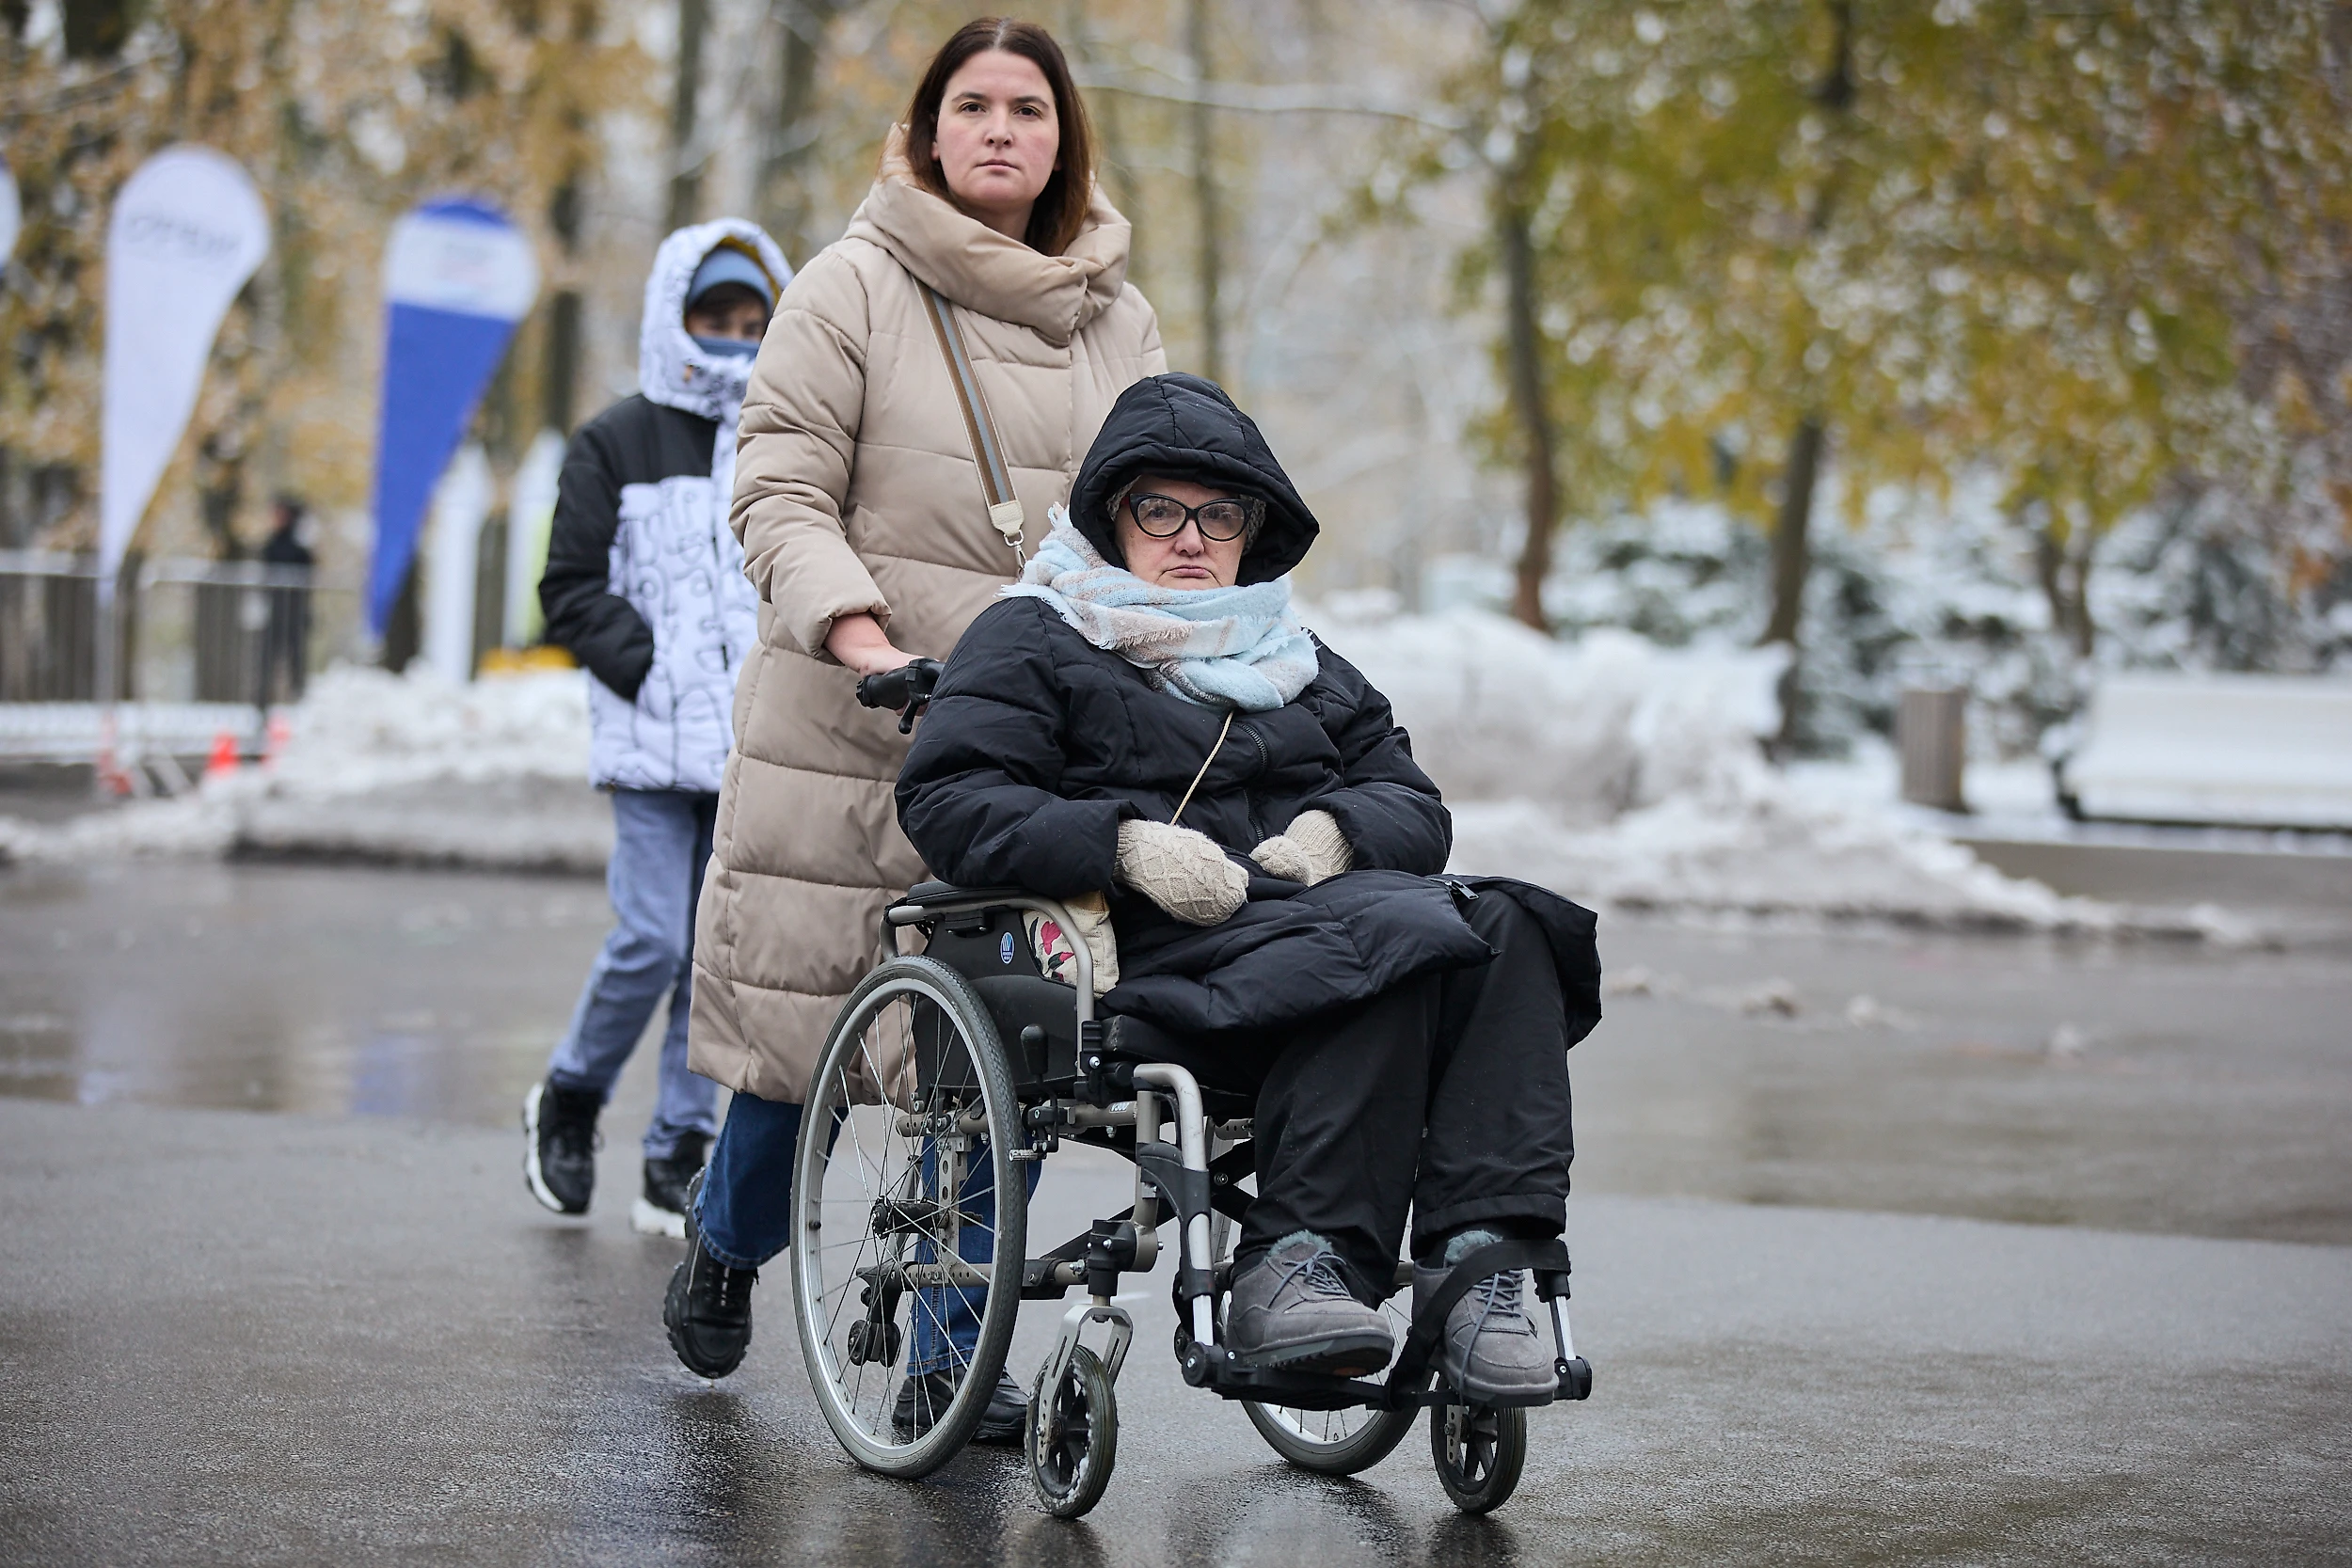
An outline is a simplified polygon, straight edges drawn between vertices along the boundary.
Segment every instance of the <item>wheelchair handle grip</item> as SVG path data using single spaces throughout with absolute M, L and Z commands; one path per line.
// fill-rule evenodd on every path
M 898 669 L 862 677 L 855 686 L 857 701 L 866 707 L 888 709 L 899 713 L 899 733 L 910 733 L 914 721 L 926 708 L 944 667 L 938 659 L 917 658 Z

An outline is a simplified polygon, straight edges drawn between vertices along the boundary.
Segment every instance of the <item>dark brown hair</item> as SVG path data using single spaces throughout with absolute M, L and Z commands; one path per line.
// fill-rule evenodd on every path
M 974 55 L 997 49 L 1032 61 L 1045 77 L 1053 95 L 1059 132 L 1058 166 L 1035 201 L 1024 238 L 1032 248 L 1048 255 L 1058 255 L 1080 232 L 1092 198 L 1094 153 L 1089 122 L 1061 49 L 1044 27 L 1033 23 L 1004 17 L 981 17 L 963 25 L 942 46 L 926 70 L 906 113 L 906 151 L 914 182 L 934 194 L 953 201 L 935 153 L 938 120 L 949 79 Z

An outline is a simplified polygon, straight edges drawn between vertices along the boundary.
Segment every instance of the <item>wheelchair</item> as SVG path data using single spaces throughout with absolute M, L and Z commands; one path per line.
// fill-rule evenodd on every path
M 1252 1101 L 1202 1085 L 1181 1065 L 1182 1042 L 1136 1018 L 1097 1016 L 1089 955 L 1076 944 L 1074 986 L 1041 974 L 1025 919 L 1034 913 L 1075 930 L 1061 905 L 1015 889 L 963 889 L 934 881 L 914 888 L 882 915 L 882 952 L 897 953 L 908 929 L 925 939 L 921 954 L 887 958 L 854 989 L 830 1033 L 807 1095 L 792 1199 L 791 1275 L 801 1344 L 818 1404 L 838 1440 L 859 1465 L 890 1476 L 919 1479 L 948 1464 L 975 1434 L 1004 1367 L 1021 1303 L 1084 1296 L 1062 1312 L 1059 1334 L 1033 1383 L 1022 1446 L 1036 1496 L 1049 1514 L 1074 1519 L 1100 1501 L 1113 1471 L 1120 1438 L 1115 1386 L 1135 1334 L 1120 1276 L 1152 1270 L 1168 1228 L 1173 1247 L 1174 1354 L 1184 1383 L 1234 1402 L 1283 1459 L 1314 1474 L 1351 1476 L 1390 1456 L 1425 1410 L 1437 1477 L 1457 1509 L 1476 1514 L 1502 1506 L 1518 1485 L 1527 1449 L 1526 1407 L 1470 1406 L 1444 1385 L 1435 1352 L 1449 1307 L 1489 1273 L 1529 1269 L 1553 1324 L 1557 1390 L 1533 1402 L 1588 1397 L 1592 1370 L 1575 1352 L 1567 1313 L 1569 1259 L 1562 1243 L 1503 1242 L 1471 1251 L 1419 1321 L 1406 1321 L 1394 1293 L 1410 1290 L 1411 1265 L 1400 1262 L 1387 1309 L 1404 1332 L 1384 1380 L 1292 1372 L 1243 1364 L 1219 1343 L 1233 1238 L 1248 1202 Z M 1026 1222 L 1031 1173 L 1067 1140 L 1115 1149 L 1136 1170 L 1133 1205 L 1058 1245 L 1030 1254 Z M 944 1380 L 913 1381 L 916 1370 L 951 1374 L 953 1395 L 938 1398 Z

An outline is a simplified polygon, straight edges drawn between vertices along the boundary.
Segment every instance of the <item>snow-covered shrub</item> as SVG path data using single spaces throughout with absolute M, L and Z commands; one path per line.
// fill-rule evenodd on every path
M 1621 627 L 1664 646 L 1750 644 L 1763 628 L 1768 602 L 1769 549 L 1762 535 L 1716 505 L 1668 499 L 1641 514 L 1623 514 L 1566 527 L 1555 542 L 1553 568 L 1544 592 L 1546 614 L 1564 636 L 1574 638 L 1594 627 Z
M 2328 531 L 2343 526 L 2325 491 L 2267 508 L 2223 488 L 2186 489 L 2125 519 L 2096 544 L 2088 582 L 2095 641 L 2088 668 L 2054 626 L 2029 535 L 2004 514 L 1998 483 L 1979 474 L 1942 496 L 1888 489 L 1868 497 L 1858 527 L 1828 485 L 1815 525 L 1793 732 L 1800 754 L 1840 755 L 1863 734 L 1891 735 L 1899 690 L 1914 681 L 1961 681 L 1971 690 L 1971 749 L 1986 758 L 2027 755 L 2077 712 L 2098 669 L 2151 669 L 2318 672 L 2352 664 L 2352 552 Z M 1630 631 L 1666 647 L 1743 649 L 1761 632 L 1770 601 L 1770 546 L 1762 532 L 1716 505 L 1668 499 L 1641 512 L 1574 523 L 1561 531 L 1544 597 L 1549 618 L 1565 640 L 1607 628 Z M 1499 567 L 1485 575 L 1448 562 L 1445 600 L 1500 608 L 1509 578 Z
M 2094 618 L 2103 637 L 2100 662 L 2119 667 L 2235 671 L 2317 672 L 2352 665 L 2352 549 L 2345 548 L 2341 513 L 2315 507 L 2338 531 L 2339 538 L 2298 539 L 2296 506 L 2266 510 L 2219 486 L 2182 492 L 2120 524 L 2102 544 L 2090 587 Z
M 1859 529 L 1845 524 L 1842 508 L 1827 499 L 1816 527 L 1798 681 L 1797 749 L 1808 754 L 1840 754 L 1863 733 L 1891 733 L 1898 691 L 1909 679 L 1961 679 L 1977 694 L 1975 742 L 1990 754 L 2028 752 L 2044 729 L 2075 705 L 2072 662 L 2049 637 L 2049 610 L 2015 533 L 2003 525 L 1989 487 L 1961 488 L 1948 502 L 1890 491 L 1871 498 Z M 1770 549 L 1763 533 L 1713 504 L 1669 500 L 1646 511 L 1572 525 L 1562 533 L 1545 596 L 1547 612 L 1565 638 L 1605 627 L 1629 629 L 1667 646 L 1731 649 L 1750 646 L 1763 627 L 1770 598 Z

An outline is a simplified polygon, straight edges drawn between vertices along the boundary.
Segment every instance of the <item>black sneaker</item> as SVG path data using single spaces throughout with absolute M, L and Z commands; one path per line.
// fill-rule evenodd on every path
M 960 1372 L 942 1370 L 906 1378 L 898 1394 L 893 1412 L 894 1427 L 900 1433 L 914 1437 L 928 1432 L 954 1397 L 961 1381 Z M 970 1441 L 980 1444 L 1009 1445 L 1022 1442 L 1028 1408 L 1026 1398 L 1008 1371 L 1000 1370 L 995 1390 Z
M 640 1233 L 666 1235 L 682 1240 L 686 1237 L 686 1212 L 691 1201 L 690 1185 L 703 1169 L 709 1139 L 702 1133 L 682 1134 L 671 1156 L 662 1160 L 648 1159 L 644 1163 L 642 1195 L 632 1208 L 631 1227 Z
M 688 1259 L 675 1267 L 667 1290 L 662 1316 L 670 1343 L 687 1370 L 710 1380 L 725 1376 L 740 1365 L 752 1338 L 751 1291 L 758 1277 L 758 1270 L 732 1268 L 710 1256 L 696 1240 Z
M 595 1183 L 595 1155 L 600 1141 L 596 1128 L 603 1101 L 594 1091 L 567 1089 L 543 1080 L 529 1092 L 521 1113 L 526 1139 L 524 1172 L 527 1186 L 539 1202 L 555 1212 L 576 1215 L 587 1212 Z

